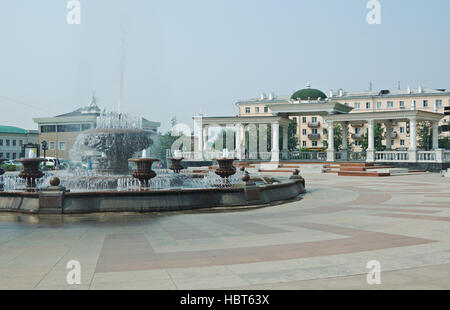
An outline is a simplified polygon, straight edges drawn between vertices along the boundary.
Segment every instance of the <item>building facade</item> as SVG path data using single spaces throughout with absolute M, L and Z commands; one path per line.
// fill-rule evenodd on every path
M 439 113 L 444 113 L 444 107 L 450 107 L 450 93 L 444 89 L 428 89 L 420 86 L 416 89 L 367 91 L 361 92 L 348 92 L 341 89 L 336 92 L 331 90 L 327 95 L 323 92 L 308 86 L 304 89 L 300 90 L 289 96 L 262 95 L 258 98 L 237 102 L 240 116 L 265 116 L 274 114 L 270 106 L 301 103 L 316 102 L 336 101 L 353 108 L 351 113 L 403 111 L 414 109 Z M 318 149 L 326 148 L 326 144 L 328 128 L 321 115 L 304 115 L 298 117 L 294 116 L 289 117 L 297 122 L 296 131 L 299 148 Z M 399 122 L 393 121 L 390 126 L 392 142 L 390 149 L 406 149 L 410 147 L 410 122 Z M 352 124 L 349 133 L 349 146 L 355 150 L 361 150 L 361 141 L 367 133 L 367 125 L 362 122 Z M 450 124 L 450 116 L 447 116 L 440 121 L 439 126 Z M 448 135 L 448 132 L 442 132 L 441 136 Z M 382 124 L 384 131 L 386 126 Z
M 39 130 L 39 143 L 41 146 L 43 141 L 47 142 L 48 149 L 46 152 L 46 157 L 53 157 L 61 159 L 70 159 L 70 151 L 78 136 L 82 132 L 96 128 L 97 117 L 105 110 L 97 105 L 95 97 L 92 97 L 90 105 L 78 109 L 72 112 L 54 117 L 40 118 L 32 119 L 38 124 Z M 160 122 L 152 122 L 142 117 L 142 125 L 144 129 L 152 131 L 156 133 L 160 125 Z
M 34 130 L 26 130 L 21 128 L 10 126 L 0 126 L 0 158 L 12 160 L 18 159 L 24 157 L 24 145 L 38 145 L 39 141 L 39 132 Z

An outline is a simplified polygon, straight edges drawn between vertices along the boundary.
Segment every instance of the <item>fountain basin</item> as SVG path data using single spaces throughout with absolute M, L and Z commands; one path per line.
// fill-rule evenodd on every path
M 43 213 L 66 214 L 73 214 L 103 212 L 154 212 L 175 211 L 222 207 L 232 207 L 258 205 L 262 205 L 294 199 L 305 192 L 304 179 L 298 179 L 276 178 L 274 184 L 269 184 L 250 186 L 241 185 L 240 187 L 228 188 L 210 188 L 190 189 L 186 188 L 162 190 L 122 191 L 66 192 L 62 190 L 49 192 L 44 190 L 37 193 L 17 192 L 0 192 L 0 212 Z

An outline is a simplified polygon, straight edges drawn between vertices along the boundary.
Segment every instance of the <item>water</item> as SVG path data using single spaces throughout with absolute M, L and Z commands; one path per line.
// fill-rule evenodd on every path
M 130 176 L 116 175 L 104 176 L 100 176 L 91 171 L 83 170 L 76 170 L 72 172 L 60 171 L 50 171 L 44 172 L 45 176 L 36 181 L 37 189 L 41 190 L 50 186 L 50 181 L 51 177 L 56 176 L 61 180 L 61 185 L 73 192 L 113 191 L 137 191 L 141 190 L 140 181 Z M 243 171 L 238 171 L 227 180 L 221 178 L 212 171 L 201 177 L 188 173 L 177 174 L 167 169 L 155 169 L 157 176 L 149 181 L 149 188 L 152 190 L 162 190 L 186 188 L 189 189 L 214 188 L 226 188 L 239 185 L 244 185 L 242 179 L 243 175 Z M 18 172 L 13 173 L 8 173 L 0 177 L 0 183 L 4 183 L 4 191 L 9 192 L 23 191 L 26 187 L 26 181 L 22 179 L 18 176 Z M 266 183 L 264 179 L 261 180 Z

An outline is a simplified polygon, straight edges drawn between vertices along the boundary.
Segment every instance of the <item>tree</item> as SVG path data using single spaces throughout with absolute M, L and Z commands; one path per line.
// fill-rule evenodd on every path
M 418 144 L 420 148 L 427 151 L 432 149 L 432 126 L 431 122 L 425 121 L 421 121 L 423 122 L 418 122 L 417 126 L 417 130 Z
M 341 150 L 342 146 L 343 131 L 342 130 L 341 126 L 337 124 L 334 124 L 333 129 L 334 127 L 334 149 L 337 151 Z M 328 148 L 328 129 L 324 128 L 324 135 L 327 135 L 327 140 L 323 140 L 324 148 Z M 348 136 L 347 139 L 348 141 Z
M 163 167 L 167 167 L 166 155 L 166 151 L 171 149 L 172 146 L 174 142 L 180 138 L 182 136 L 173 136 L 171 132 L 167 132 L 166 134 L 162 135 L 161 135 L 155 139 L 154 143 L 150 149 L 150 155 L 151 157 L 159 159 Z
M 288 131 L 288 150 L 290 151 L 294 151 L 297 149 L 298 145 L 298 136 L 296 132 L 298 124 L 296 123 L 298 122 L 292 122 L 289 124 Z
M 382 127 L 381 123 L 376 123 L 374 127 L 374 142 L 375 150 L 377 151 L 381 151 L 385 148 L 384 147 L 382 143 L 383 139 L 384 130 Z M 368 128 L 361 142 L 361 146 L 363 150 L 367 150 L 368 146 Z
M 446 149 L 446 150 L 450 149 L 450 137 L 448 136 L 444 137 L 439 139 L 439 148 L 442 149 Z

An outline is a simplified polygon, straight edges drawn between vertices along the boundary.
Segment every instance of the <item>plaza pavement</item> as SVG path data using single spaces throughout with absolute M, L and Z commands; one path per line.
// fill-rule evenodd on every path
M 81 216 L 32 216 L 0 213 L 0 289 L 426 289 L 450 289 L 450 178 L 443 178 L 436 174 L 415 174 L 382 178 L 352 177 L 312 174 L 305 176 L 308 192 L 303 199 L 284 204 L 257 208 L 246 208 L 150 214 L 97 214 Z M 378 260 L 381 265 L 381 285 L 369 285 L 366 280 L 367 261 Z M 81 264 L 81 285 L 68 285 L 66 263 L 71 260 L 78 260 Z

